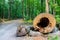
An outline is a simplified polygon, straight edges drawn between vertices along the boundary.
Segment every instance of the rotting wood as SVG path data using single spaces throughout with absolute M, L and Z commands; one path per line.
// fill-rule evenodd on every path
M 35 30 L 38 30 L 42 33 L 48 33 L 52 31 L 54 30 L 52 29 L 54 29 L 56 24 L 56 20 L 55 20 L 54 16 L 48 13 L 42 13 L 40 14 L 35 18 L 33 22 L 33 28 L 34 26 Z

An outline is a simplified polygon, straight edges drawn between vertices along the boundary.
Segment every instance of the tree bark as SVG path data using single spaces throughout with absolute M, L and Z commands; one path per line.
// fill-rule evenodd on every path
M 49 0 L 46 0 L 46 13 L 49 13 L 48 1 Z
M 8 0 L 9 2 L 8 1 L 9 6 L 8 11 L 8 19 L 10 19 L 11 13 L 11 6 L 12 0 Z
M 55 11 L 53 7 L 53 14 L 55 17 Z M 53 0 L 54 5 L 55 4 L 55 0 Z
M 22 14 L 24 20 L 24 0 L 22 0 Z
M 6 0 L 3 0 L 3 6 L 4 8 L 2 9 L 3 11 L 3 20 L 5 15 L 5 1 Z

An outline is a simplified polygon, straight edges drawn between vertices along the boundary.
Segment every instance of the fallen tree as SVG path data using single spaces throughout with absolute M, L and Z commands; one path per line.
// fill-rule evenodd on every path
M 48 33 L 52 31 L 54 30 L 52 29 L 54 29 L 56 25 L 56 21 L 53 15 L 52 15 L 48 13 L 42 13 L 38 15 L 33 21 L 33 26 L 35 30 L 38 30 L 42 33 Z

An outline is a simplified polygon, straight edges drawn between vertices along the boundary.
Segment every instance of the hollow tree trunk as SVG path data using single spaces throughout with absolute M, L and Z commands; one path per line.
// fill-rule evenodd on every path
M 42 13 L 40 14 L 35 18 L 33 22 L 33 28 L 34 26 L 35 30 L 38 30 L 42 33 L 48 33 L 52 31 L 55 27 L 56 23 L 56 21 L 53 15 L 46 13 Z

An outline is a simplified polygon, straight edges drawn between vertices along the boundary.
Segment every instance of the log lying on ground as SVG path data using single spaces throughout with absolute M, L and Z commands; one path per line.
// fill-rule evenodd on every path
M 53 15 L 52 15 L 48 13 L 42 13 L 38 15 L 33 21 L 33 28 L 34 26 L 35 30 L 38 30 L 42 33 L 47 33 L 52 32 L 55 27 L 56 23 L 56 21 Z

